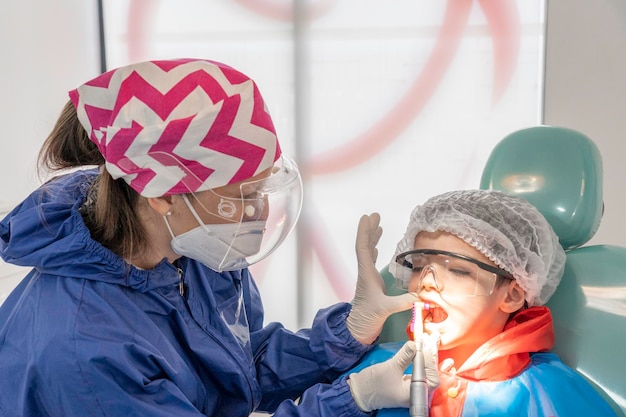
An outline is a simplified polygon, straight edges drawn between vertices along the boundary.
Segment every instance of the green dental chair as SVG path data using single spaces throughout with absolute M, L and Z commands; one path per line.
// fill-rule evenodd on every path
M 537 126 L 515 132 L 504 138 L 493 150 L 484 168 L 480 184 L 481 189 L 495 189 L 525 198 L 539 209 L 551 224 L 567 254 L 565 273 L 556 292 L 547 304 L 553 313 L 556 341 L 553 351 L 567 364 L 588 379 L 607 400 L 619 416 L 626 416 L 626 248 L 609 245 L 583 246 L 593 237 L 600 223 L 603 209 L 602 184 L 603 174 L 601 156 L 596 146 L 588 137 L 570 129 L 546 126 Z M 406 340 L 405 327 L 409 320 L 409 311 L 391 316 L 386 323 L 380 338 L 381 342 Z M 385 267 L 381 272 L 385 280 L 388 294 L 398 294 L 394 280 Z
M 595 144 L 582 133 L 560 127 L 538 126 L 515 132 L 502 140 L 493 150 L 483 172 L 480 188 L 499 190 L 525 198 L 537 207 L 551 224 L 567 254 L 565 273 L 559 286 L 547 305 L 553 313 L 556 341 L 553 351 L 566 363 L 591 381 L 612 404 L 618 414 L 626 414 L 626 248 L 608 245 L 583 246 L 593 237 L 600 223 L 603 209 L 602 186 L 603 173 L 601 156 Z

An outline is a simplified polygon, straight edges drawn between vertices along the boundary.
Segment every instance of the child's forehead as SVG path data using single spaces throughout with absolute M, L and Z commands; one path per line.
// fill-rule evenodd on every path
M 477 249 L 459 237 L 451 233 L 444 231 L 437 231 L 431 232 L 425 231 L 421 231 L 415 237 L 413 249 L 433 249 L 451 252 L 470 257 L 472 258 L 488 264 L 493 264 L 493 262 Z

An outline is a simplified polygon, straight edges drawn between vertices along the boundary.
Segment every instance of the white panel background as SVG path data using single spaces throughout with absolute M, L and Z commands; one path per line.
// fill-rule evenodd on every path
M 503 101 L 502 107 L 469 131 L 463 125 L 463 117 L 475 120 L 475 112 L 488 103 L 467 99 L 475 93 L 458 94 L 458 88 L 467 88 L 467 74 L 477 81 L 471 88 L 478 88 L 485 82 L 474 67 L 452 67 L 447 76 L 447 90 L 434 98 L 423 113 L 419 125 L 410 126 L 402 137 L 369 165 L 357 168 L 340 181 L 334 174 L 318 178 L 308 187 L 309 197 L 326 223 L 325 231 L 334 241 L 332 249 L 351 280 L 356 269 L 351 248 L 357 219 L 362 212 L 379 211 L 383 214 L 384 237 L 381 243 L 381 262 L 386 262 L 403 230 L 405 220 L 412 206 L 432 194 L 450 189 L 476 186 L 488 150 L 499 138 L 513 130 L 534 124 L 535 115 L 514 123 L 506 111 L 516 112 L 517 100 Z M 0 141 L 0 210 L 11 207 L 38 185 L 35 169 L 36 152 L 53 124 L 69 89 L 99 73 L 95 2 L 70 0 L 22 0 L 4 8 L 0 18 L 0 49 L 3 61 L 0 84 L 3 95 L 1 113 L 3 131 Z M 625 174 L 623 134 L 626 120 L 621 113 L 626 106 L 626 56 L 622 50 L 626 35 L 626 5 L 619 0 L 550 0 L 548 4 L 548 36 L 546 66 L 545 123 L 575 128 L 589 135 L 599 146 L 605 162 L 605 218 L 593 243 L 625 244 L 623 213 L 626 203 L 622 185 Z M 405 61 L 391 76 L 384 65 L 412 45 L 400 42 L 391 50 L 385 39 L 370 47 L 357 42 L 359 28 L 367 28 L 374 37 L 373 19 L 351 20 L 356 23 L 343 32 L 348 35 L 345 46 L 327 42 L 336 34 L 338 21 L 330 16 L 316 23 L 316 49 L 327 43 L 332 48 L 325 51 L 327 60 L 340 58 L 350 45 L 357 54 L 337 68 L 320 66 L 317 78 L 334 70 L 340 75 L 347 72 L 365 77 L 345 77 L 340 96 L 327 96 L 328 101 L 358 100 L 360 114 L 346 104 L 341 113 L 329 112 L 326 119 L 308 122 L 310 137 L 327 139 L 316 145 L 322 147 L 355 133 L 354 129 L 369 123 L 369 112 L 392 101 L 405 82 L 404 78 L 419 61 Z M 227 19 L 209 22 L 207 15 L 197 17 L 211 36 L 232 36 L 210 54 L 217 59 L 233 57 L 233 45 L 237 45 L 239 57 L 227 61 L 257 78 L 270 106 L 288 153 L 294 153 L 293 97 L 282 89 L 293 82 L 293 68 L 287 58 L 279 65 L 260 65 L 269 55 L 290 53 L 286 38 L 291 35 L 291 26 L 279 23 L 269 32 L 254 15 L 237 13 L 236 22 L 250 30 L 253 41 L 228 30 Z M 293 267 L 283 265 L 295 259 L 293 243 L 277 252 L 277 261 L 264 266 L 269 272 L 260 280 L 270 320 L 280 320 L 293 328 L 298 326 L 295 304 L 297 287 Z M 317 307 L 329 304 L 337 298 L 317 266 L 312 269 L 308 290 L 299 299 L 306 304 L 304 323 Z M 415 139 L 424 140 L 416 158 L 423 162 L 419 169 L 393 164 L 394 158 L 403 152 L 401 143 Z M 383 61 L 369 60 L 373 76 L 386 79 L 387 85 L 373 86 L 357 56 L 362 53 L 385 57 Z M 464 168 L 463 175 L 445 175 L 457 155 L 467 155 L 474 148 L 482 151 L 471 155 L 472 164 Z M 2 266 L 0 270 L 0 300 L 17 281 L 15 269 Z M 443 142 L 470 133 L 476 138 L 462 146 L 441 146 Z M 390 36 L 403 36 L 403 24 L 411 14 L 400 14 Z M 406 197 L 386 185 L 399 182 L 418 193 Z M 482 35 L 480 15 L 474 10 L 472 33 L 478 40 Z M 123 51 L 122 55 L 109 57 L 110 65 L 120 64 L 125 58 L 143 51 Z M 169 56 L 182 54 L 174 43 L 158 52 Z M 158 17 L 165 23 L 181 19 L 169 12 Z M 260 53 L 258 45 L 267 45 L 267 40 L 274 40 L 274 49 Z M 437 111 L 455 115 L 454 122 L 437 115 Z M 444 101 L 444 93 L 457 95 L 455 102 Z M 346 200 L 356 202 L 356 208 L 343 207 Z M 459 59 L 473 51 L 460 49 Z M 517 78 L 518 85 L 530 82 L 528 78 Z M 316 108 L 325 103 L 313 101 L 310 106 Z M 376 94 L 376 100 L 369 99 L 364 94 Z M 227 25 L 222 34 L 220 21 Z M 416 18 L 434 18 L 415 14 Z M 118 6 L 128 2 L 116 0 Z

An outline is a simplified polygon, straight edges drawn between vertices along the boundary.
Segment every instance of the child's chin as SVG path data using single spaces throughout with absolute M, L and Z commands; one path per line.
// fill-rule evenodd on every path
M 441 330 L 444 324 L 444 322 L 435 323 L 431 322 L 427 322 L 425 323 L 424 324 L 424 332 L 430 334 L 437 333 L 441 333 Z

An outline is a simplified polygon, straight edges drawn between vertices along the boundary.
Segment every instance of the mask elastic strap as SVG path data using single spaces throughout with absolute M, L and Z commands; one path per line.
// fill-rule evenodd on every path
M 167 228 L 173 240 L 174 239 L 177 237 L 174 234 L 172 229 L 170 225 L 168 219 L 167 221 L 167 216 L 163 216 L 163 218 L 165 222 Z
M 208 233 L 210 231 L 206 224 L 204 224 L 204 223 L 200 217 L 197 212 L 193 207 L 188 198 L 186 194 L 182 194 L 182 197 L 184 201 L 194 217 L 202 228 Z
M 182 194 L 182 198 L 194 217 L 202 228 L 208 233 L 209 229 L 203 222 L 196 211 L 191 204 L 186 194 Z M 166 226 L 172 238 L 175 239 L 176 237 L 167 218 L 167 216 L 163 216 Z

